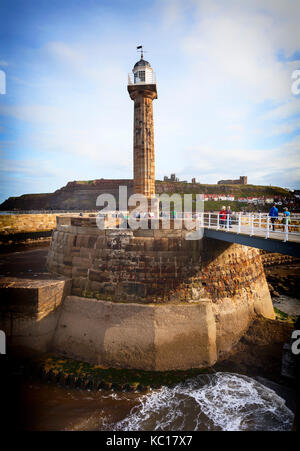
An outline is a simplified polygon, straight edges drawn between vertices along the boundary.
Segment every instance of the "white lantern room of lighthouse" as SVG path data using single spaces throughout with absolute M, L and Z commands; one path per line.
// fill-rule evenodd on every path
M 134 85 L 147 84 L 156 84 L 156 78 L 152 68 L 149 62 L 143 59 L 143 55 L 140 60 L 134 65 L 132 72 L 132 74 L 129 74 L 128 79 L 128 83 L 129 85 L 136 84 Z

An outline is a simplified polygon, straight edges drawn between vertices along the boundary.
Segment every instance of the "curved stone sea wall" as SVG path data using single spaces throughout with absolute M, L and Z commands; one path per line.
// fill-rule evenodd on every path
M 72 296 L 65 299 L 54 342 L 56 350 L 66 355 L 96 363 L 124 367 L 163 370 L 206 366 L 213 364 L 222 353 L 231 349 L 247 329 L 256 314 L 274 319 L 274 312 L 259 251 L 252 248 L 209 239 L 185 240 L 186 230 L 99 230 L 96 225 L 96 218 L 58 217 L 48 257 L 48 267 L 50 271 L 72 278 Z

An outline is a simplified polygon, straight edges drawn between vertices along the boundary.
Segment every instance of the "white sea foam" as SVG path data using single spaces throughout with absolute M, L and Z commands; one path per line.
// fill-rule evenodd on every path
M 121 401 L 128 400 L 130 399 L 125 396 L 124 397 L 124 392 L 119 393 L 115 392 L 112 392 L 106 395 L 103 395 L 102 393 L 101 398 L 104 399 L 113 399 L 117 401 Z
M 163 387 L 139 398 L 141 403 L 133 408 L 128 417 L 112 426 L 113 430 L 216 430 L 290 430 L 293 419 L 293 414 L 286 406 L 284 400 L 273 391 L 250 377 L 229 373 L 217 373 L 213 375 L 202 375 L 171 388 Z

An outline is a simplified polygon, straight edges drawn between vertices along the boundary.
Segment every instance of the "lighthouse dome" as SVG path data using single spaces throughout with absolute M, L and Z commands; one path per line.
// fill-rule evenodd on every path
M 145 60 L 144 61 L 143 52 L 141 55 L 140 61 L 136 62 L 132 70 L 133 74 L 129 74 L 128 80 L 128 84 L 156 84 L 156 82 L 155 75 L 151 66 L 149 62 Z
M 150 63 L 142 58 L 134 65 L 134 69 L 138 68 L 139 67 L 147 67 L 151 68 L 151 67 Z

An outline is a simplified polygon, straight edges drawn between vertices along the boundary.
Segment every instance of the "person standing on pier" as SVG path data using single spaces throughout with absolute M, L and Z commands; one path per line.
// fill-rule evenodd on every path
M 290 222 L 290 213 L 287 207 L 284 208 L 282 223 L 283 225 L 283 231 L 287 228 L 288 230 L 288 226 Z
M 269 216 L 271 219 L 271 230 L 274 231 L 275 231 L 275 221 L 277 220 L 278 216 L 278 210 L 276 206 L 275 207 L 275 203 L 270 210 L 269 212 Z
M 220 224 L 221 228 L 224 227 L 225 227 L 226 221 L 226 210 L 225 206 L 223 206 L 219 214 Z
M 285 207 L 284 210 L 283 217 L 284 215 L 282 222 L 284 224 L 288 224 L 290 221 L 290 213 L 287 207 Z
M 231 217 L 232 213 L 231 208 L 230 206 L 227 206 L 226 213 L 226 225 L 228 222 L 229 228 L 232 228 L 231 221 Z

